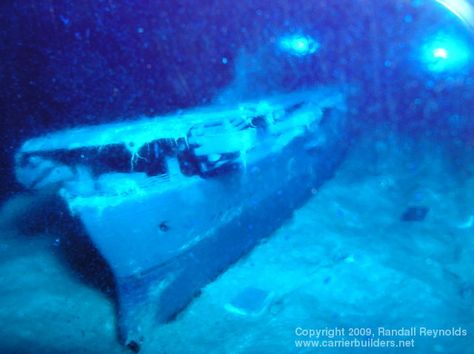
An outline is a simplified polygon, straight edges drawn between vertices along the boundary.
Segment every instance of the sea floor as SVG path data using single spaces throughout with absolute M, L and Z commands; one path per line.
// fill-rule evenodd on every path
M 156 328 L 156 332 L 142 344 L 140 353 L 337 353 L 341 352 L 416 353 L 474 353 L 474 152 L 465 146 L 450 146 L 427 139 L 410 139 L 379 131 L 355 144 L 346 160 L 333 178 L 316 191 L 312 199 L 276 232 L 212 283 L 172 322 Z M 106 285 L 99 289 L 100 280 L 90 281 L 71 266 L 58 243 L 63 242 L 53 216 L 45 216 L 41 227 L 25 227 L 28 213 L 36 214 L 37 197 L 21 194 L 4 203 L 1 214 L 0 265 L 0 353 L 126 353 L 131 351 L 118 345 L 114 300 Z M 333 338 L 331 331 L 316 336 L 316 330 L 345 329 L 344 338 L 354 344 L 356 339 L 362 343 L 392 341 L 398 345 L 400 339 L 415 348 L 298 348 L 305 345 L 328 345 L 330 339 L 342 341 L 342 334 Z M 380 327 L 390 329 L 415 328 L 415 335 L 383 336 L 378 332 Z M 445 329 L 445 336 L 428 335 L 428 329 Z M 312 338 L 302 335 L 309 329 L 315 330 Z

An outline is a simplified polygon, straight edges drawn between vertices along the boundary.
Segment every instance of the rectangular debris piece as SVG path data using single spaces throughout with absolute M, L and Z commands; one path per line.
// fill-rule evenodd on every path
M 247 287 L 234 297 L 231 302 L 226 305 L 226 309 L 230 312 L 235 313 L 242 315 L 253 316 L 257 316 L 264 312 L 264 311 L 270 303 L 273 293 L 262 289 L 251 287 Z
M 403 221 L 409 222 L 418 221 L 424 221 L 429 211 L 429 208 L 421 206 L 416 206 L 418 207 L 410 207 L 405 210 L 401 217 L 402 222 Z

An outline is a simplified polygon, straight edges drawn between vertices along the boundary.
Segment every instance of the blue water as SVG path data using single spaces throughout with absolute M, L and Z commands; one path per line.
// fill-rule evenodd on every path
M 474 353 L 474 274 L 471 267 L 474 254 L 474 160 L 473 80 L 474 40 L 469 14 L 471 1 L 361 1 L 242 1 L 238 3 L 203 1 L 122 1 L 59 1 L 3 2 L 0 14 L 0 67 L 2 122 L 0 242 L 0 353 L 124 353 L 139 349 L 120 345 L 117 324 L 117 296 L 111 271 L 87 237 L 81 235 L 62 203 L 24 190 L 14 177 L 14 153 L 26 139 L 64 128 L 149 117 L 207 104 L 240 102 L 278 92 L 289 92 L 324 85 L 354 88 L 349 104 L 351 137 L 347 139 L 348 155 L 331 179 L 314 191 L 310 200 L 266 240 L 208 285 L 173 321 L 156 329 L 139 348 L 142 353 L 291 353 L 295 352 Z M 344 340 L 352 341 L 352 348 L 315 348 L 323 343 L 348 347 Z M 383 341 L 388 348 L 375 348 L 374 340 Z M 398 334 L 386 334 L 383 329 L 401 330 Z

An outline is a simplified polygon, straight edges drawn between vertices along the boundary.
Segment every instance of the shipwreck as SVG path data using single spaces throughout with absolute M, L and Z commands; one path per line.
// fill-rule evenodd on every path
M 297 92 L 276 94 L 230 105 L 216 105 L 179 111 L 164 116 L 75 128 L 51 133 L 25 141 L 16 155 L 16 177 L 25 188 L 59 194 L 73 217 L 78 218 L 88 236 L 111 268 L 117 285 L 119 332 L 124 343 L 140 343 L 155 325 L 168 321 L 189 303 L 200 289 L 249 251 L 263 238 L 267 237 L 308 200 L 318 187 L 334 173 L 347 148 L 349 136 L 347 100 L 347 88 L 327 86 Z

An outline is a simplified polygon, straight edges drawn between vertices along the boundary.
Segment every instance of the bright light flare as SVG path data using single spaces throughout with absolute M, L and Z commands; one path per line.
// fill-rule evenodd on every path
M 422 48 L 421 59 L 427 68 L 429 70 L 433 72 L 450 72 L 463 70 L 470 61 L 472 57 L 472 52 L 468 43 L 456 37 L 444 34 L 438 34 L 424 45 Z
M 446 49 L 444 48 L 436 48 L 433 52 L 433 57 L 436 58 L 447 59 L 448 57 L 448 53 Z
M 443 6 L 453 14 L 467 26 L 470 30 L 474 32 L 474 10 L 473 5 L 466 0 L 435 0 Z
M 307 35 L 291 35 L 282 37 L 279 41 L 279 48 L 283 51 L 295 56 L 304 56 L 309 55 L 315 53 L 319 49 L 320 45 L 315 39 Z

